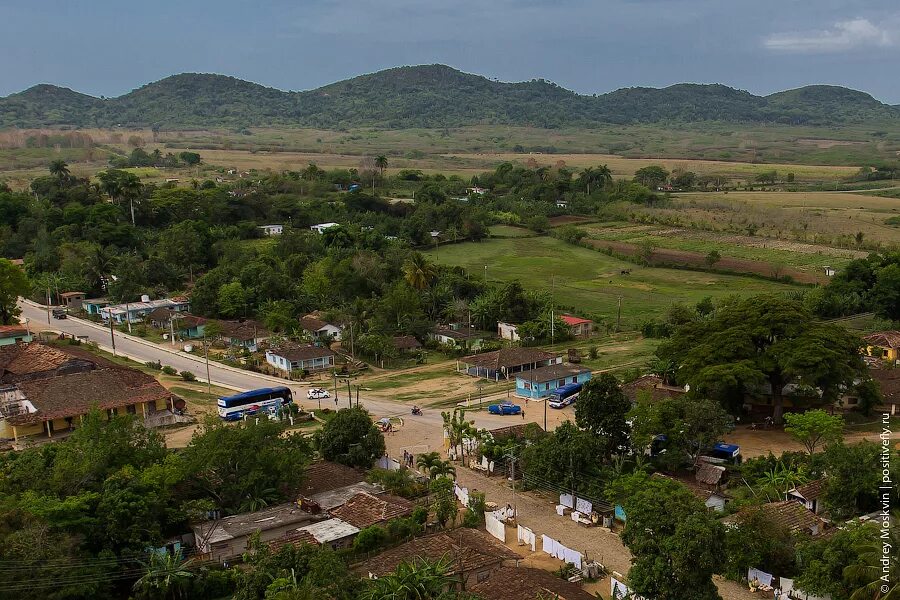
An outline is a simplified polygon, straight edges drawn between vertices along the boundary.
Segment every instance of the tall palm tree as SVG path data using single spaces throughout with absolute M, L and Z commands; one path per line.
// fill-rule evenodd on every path
M 383 177 L 385 171 L 388 166 L 388 158 L 384 155 L 380 155 L 375 158 L 375 165 L 380 171 L 381 176 Z
M 435 267 L 420 253 L 413 253 L 403 266 L 404 276 L 407 282 L 415 289 L 420 291 L 426 289 L 431 283 L 435 276 Z
M 113 169 L 97 173 L 97 177 L 100 182 L 100 190 L 107 195 L 113 203 L 116 203 L 122 194 L 121 181 L 119 174 L 120 172 Z
M 70 175 L 70 172 L 68 168 L 68 164 L 62 159 L 55 159 L 49 163 L 48 169 L 51 175 L 56 177 L 61 180 L 67 179 Z
M 448 574 L 451 560 L 448 556 L 438 561 L 432 562 L 420 559 L 401 563 L 394 573 L 370 581 L 370 587 L 360 596 L 364 600 L 435 600 L 441 596 L 454 581 Z
M 428 473 L 430 473 L 432 468 L 436 465 L 442 462 L 439 453 L 435 451 L 423 454 L 420 454 L 417 458 L 416 463 L 418 467 Z
M 180 553 L 171 554 L 167 553 L 161 554 L 154 552 L 147 563 L 143 563 L 144 573 L 134 584 L 133 591 L 144 592 L 144 595 L 164 598 L 181 596 L 182 588 L 186 581 L 195 575 L 189 570 L 191 560 L 183 560 Z
M 465 440 L 470 437 L 475 432 L 474 421 L 469 421 L 465 419 L 465 410 L 461 408 L 454 408 L 452 413 L 446 411 L 441 413 L 444 424 L 444 428 L 447 432 L 451 446 L 460 446 L 460 460 L 464 465 L 465 445 Z
M 135 218 L 134 203 L 135 199 L 141 197 L 143 186 L 137 176 L 131 173 L 126 173 L 121 179 L 119 186 L 121 195 L 129 200 L 132 224 L 135 225 Z
M 873 539 L 856 547 L 861 563 L 845 567 L 843 573 L 845 580 L 861 585 L 851 595 L 850 600 L 900 600 L 900 553 L 896 552 L 896 548 L 900 547 L 900 533 L 896 527 L 890 527 L 889 532 L 889 540 Z M 884 557 L 884 543 L 889 543 L 894 550 Z M 883 561 L 886 557 L 888 561 L 886 574 Z M 887 574 L 887 581 L 880 579 Z

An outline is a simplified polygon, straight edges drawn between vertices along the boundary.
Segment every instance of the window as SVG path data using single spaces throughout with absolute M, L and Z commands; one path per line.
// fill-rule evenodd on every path
M 531 390 L 531 385 L 529 382 L 525 382 L 524 385 L 524 389 L 527 390 Z
M 136 414 L 136 406 L 133 404 L 126 406 L 126 410 L 127 414 Z
M 577 376 L 573 376 L 571 380 L 571 383 L 577 383 Z

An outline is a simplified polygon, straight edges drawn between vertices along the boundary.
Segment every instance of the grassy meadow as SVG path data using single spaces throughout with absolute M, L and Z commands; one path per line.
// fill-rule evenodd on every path
M 430 259 L 439 264 L 466 267 L 474 278 L 487 272 L 488 281 L 504 281 L 519 280 L 526 288 L 552 292 L 557 306 L 592 317 L 605 323 L 615 323 L 619 298 L 622 303 L 622 329 L 635 329 L 648 319 L 662 315 L 674 302 L 693 304 L 708 296 L 718 298 L 732 294 L 751 295 L 772 292 L 788 292 L 805 288 L 748 276 L 715 274 L 688 270 L 644 267 L 549 237 L 496 239 L 449 245 L 427 252 Z M 622 270 L 631 270 L 629 275 L 622 274 Z

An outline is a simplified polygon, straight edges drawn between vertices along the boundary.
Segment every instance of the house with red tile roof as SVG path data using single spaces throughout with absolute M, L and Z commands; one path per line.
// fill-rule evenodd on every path
M 569 328 L 573 336 L 582 338 L 590 336 L 593 329 L 593 320 L 588 319 L 566 314 L 560 316 L 560 318 Z

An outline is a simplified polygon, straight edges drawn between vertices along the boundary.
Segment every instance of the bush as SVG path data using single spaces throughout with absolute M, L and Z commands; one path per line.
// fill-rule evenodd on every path
M 588 351 L 590 359 L 594 359 L 598 358 L 599 353 L 598 348 L 597 346 L 593 345 L 591 346 L 590 346 Z
M 359 532 L 354 540 L 353 546 L 354 550 L 361 552 L 368 552 L 378 548 L 387 542 L 388 536 L 386 530 L 380 526 L 374 525 L 363 529 Z
M 151 369 L 156 370 L 158 371 L 162 369 L 162 364 L 158 361 L 147 361 L 149 362 L 145 362 L 145 366 Z
M 186 371 L 181 371 L 179 374 L 184 381 L 194 381 L 197 379 L 196 378 L 195 374 L 190 371 L 184 370 Z
M 167 365 L 161 367 L 161 370 L 164 374 L 172 376 L 178 374 L 178 371 L 173 367 Z

